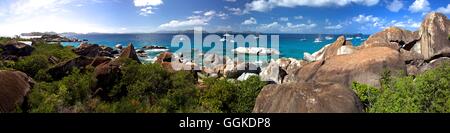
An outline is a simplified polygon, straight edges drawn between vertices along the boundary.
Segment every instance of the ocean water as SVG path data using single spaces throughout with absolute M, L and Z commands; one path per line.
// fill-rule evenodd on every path
M 195 43 L 194 42 L 194 34 L 181 34 L 159 33 L 151 33 L 147 34 L 83 34 L 67 35 L 67 37 L 72 37 L 80 39 L 86 39 L 89 43 L 102 45 L 114 48 L 118 44 L 122 44 L 125 48 L 130 42 L 134 45 L 136 49 L 140 49 L 144 46 L 154 45 L 163 46 L 169 48 L 169 51 L 172 52 L 177 51 L 180 47 L 170 47 L 172 39 L 176 35 L 187 35 L 191 40 L 191 44 Z M 294 58 L 298 59 L 302 59 L 304 52 L 312 53 L 317 51 L 326 45 L 334 42 L 340 35 L 329 35 L 307 34 L 260 34 L 263 35 L 267 35 L 267 42 L 270 47 L 271 45 L 271 35 L 279 35 L 279 45 L 280 57 Z M 364 40 L 368 38 L 368 35 L 344 35 L 344 36 L 353 38 L 351 41 L 354 46 L 359 46 Z M 80 43 L 63 43 L 63 45 L 68 46 L 72 46 L 77 47 Z M 158 52 L 154 53 L 150 53 L 148 58 L 152 58 L 158 54 Z M 203 47 L 203 52 L 211 50 L 211 47 Z M 322 42 L 314 42 L 316 38 L 321 38 Z M 327 36 L 333 37 L 333 39 L 328 40 L 324 38 Z M 203 40 L 208 34 L 203 34 Z M 223 34 L 214 34 L 216 35 L 223 36 Z M 248 36 L 248 34 L 243 34 L 244 37 Z M 236 43 L 233 47 L 237 47 Z M 227 47 L 224 42 L 224 47 Z

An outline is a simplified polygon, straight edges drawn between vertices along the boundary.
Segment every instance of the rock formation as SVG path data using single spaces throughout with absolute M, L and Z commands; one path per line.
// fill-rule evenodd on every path
M 28 93 L 34 84 L 34 81 L 24 73 L 19 71 L 10 71 L 0 70 L 0 113 L 5 112 L 10 112 L 15 110 L 17 105 L 21 106 L 24 101 L 25 97 Z
M 5 60 L 17 60 L 20 58 L 18 57 L 27 56 L 31 55 L 31 54 L 34 49 L 32 46 L 20 42 L 13 40 L 15 41 L 10 41 L 7 43 L 3 45 L 0 45 L 0 48 L 4 50 L 1 53 L 1 58 Z
M 412 75 L 418 74 L 435 67 L 445 62 L 450 62 L 450 41 L 448 37 L 450 33 L 450 22 L 445 15 L 438 13 L 430 13 L 425 18 L 418 32 L 413 32 L 394 27 L 391 27 L 373 35 L 360 46 L 355 48 L 349 47 L 344 47 L 347 45 L 345 40 L 342 36 L 334 43 L 326 46 L 313 54 L 305 53 L 304 59 L 310 63 L 301 65 L 300 63 L 299 68 L 289 70 L 283 81 L 283 84 L 265 86 L 258 97 L 253 112 L 361 112 L 362 110 L 359 99 L 351 89 L 351 82 L 357 82 L 370 85 L 376 87 L 380 87 L 379 79 L 384 71 L 388 70 L 396 74 L 406 73 Z
M 129 58 L 134 60 L 138 62 L 139 64 L 140 62 L 140 61 L 137 55 L 134 47 L 133 44 L 130 43 L 127 48 L 124 49 L 119 57 L 120 58 Z
M 362 105 L 359 100 L 359 99 L 352 90 L 343 86 L 339 84 L 328 83 L 324 84 L 307 83 L 303 82 L 296 82 L 298 83 L 293 83 L 278 85 L 268 85 L 264 87 L 258 96 L 256 100 L 255 106 L 253 110 L 254 113 L 320 113 L 351 113 L 362 112 Z
M 420 39 L 419 44 L 415 46 L 417 51 L 415 52 L 421 53 L 424 57 L 425 60 L 431 60 L 441 56 L 445 56 L 450 57 L 450 40 L 448 40 L 448 36 L 450 35 L 450 21 L 445 15 L 438 13 L 431 13 L 427 15 L 426 15 L 425 19 L 422 23 L 419 32 Z

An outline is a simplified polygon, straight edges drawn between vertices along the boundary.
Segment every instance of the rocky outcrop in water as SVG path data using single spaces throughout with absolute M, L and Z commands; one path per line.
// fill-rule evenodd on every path
M 34 83 L 33 79 L 28 76 L 24 73 L 19 71 L 10 71 L 0 70 L 0 113 L 5 112 L 10 112 L 15 110 L 18 104 L 20 108 L 21 106 L 22 108 L 25 97 L 33 86 L 35 84 Z
M 43 35 L 42 35 L 40 39 L 45 41 L 48 42 L 79 42 L 81 41 L 75 38 L 69 38 L 65 37 L 55 34 L 45 34 Z
M 110 57 L 114 57 L 114 55 L 119 53 L 119 52 L 109 47 L 104 46 L 100 46 L 96 44 L 89 44 L 85 42 L 83 42 L 75 49 L 73 49 L 73 52 L 77 54 L 77 55 L 89 57 L 103 56 Z

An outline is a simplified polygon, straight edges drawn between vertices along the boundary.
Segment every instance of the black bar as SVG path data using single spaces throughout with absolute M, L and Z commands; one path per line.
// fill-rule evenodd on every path
M 377 130 L 382 131 L 389 129 L 414 130 L 414 131 L 421 130 L 427 131 L 437 129 L 450 129 L 450 114 L 0 114 L 0 125 L 1 129 L 21 129 L 25 127 L 32 130 L 36 129 L 41 130 L 47 129 L 64 130 L 77 130 L 84 131 L 88 130 L 93 131 L 97 130 L 100 131 L 152 131 L 156 130 L 163 131 L 199 131 L 203 132 L 214 131 L 275 131 L 288 131 L 293 130 L 310 131 L 326 130 L 330 131 L 343 130 L 368 130 L 372 131 Z M 270 118 L 270 127 L 263 126 L 259 127 L 224 127 L 224 121 L 227 118 L 231 118 L 229 122 L 236 118 Z M 185 120 L 188 116 L 190 120 L 214 120 L 213 126 L 208 130 L 205 128 L 180 128 L 180 120 Z M 220 122 L 220 125 L 215 124 Z

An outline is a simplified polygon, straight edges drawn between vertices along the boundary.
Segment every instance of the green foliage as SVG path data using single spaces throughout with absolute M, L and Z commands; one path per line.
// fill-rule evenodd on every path
M 35 49 L 32 54 L 35 55 L 43 55 L 47 57 L 53 56 L 59 59 L 60 59 L 61 62 L 69 60 L 74 58 L 77 56 L 70 48 L 62 46 L 63 45 L 57 44 L 53 44 L 41 42 L 40 42 L 35 45 Z
M 23 72 L 27 73 L 29 76 L 34 77 L 39 71 L 40 70 L 44 70 L 48 68 L 49 66 L 49 64 L 46 56 L 44 55 L 31 55 L 19 60 L 16 64 L 15 62 L 14 68 Z
M 32 90 L 28 101 L 32 112 L 48 112 L 75 111 L 76 107 L 87 102 L 92 95 L 91 88 L 94 83 L 92 72 L 80 73 L 79 69 L 74 69 L 70 75 L 64 78 L 60 81 L 50 82 L 52 83 L 43 82 L 39 82 Z
M 255 76 L 253 76 L 248 79 L 244 81 L 239 84 L 239 88 L 237 91 L 238 98 L 234 106 L 233 107 L 234 113 L 248 113 L 252 112 L 253 108 L 255 104 L 256 98 L 261 90 L 266 84 L 266 83 L 261 81 L 259 77 Z
M 25 57 L 21 59 L 13 65 L 8 67 L 10 67 L 22 71 L 26 73 L 30 76 L 40 81 L 46 81 L 50 80 L 44 72 L 53 65 L 49 63 L 48 59 L 51 55 L 59 59 L 61 60 L 59 61 L 64 61 L 75 58 L 76 56 L 71 50 L 71 49 L 64 47 L 59 44 L 57 44 L 37 43 L 39 44 L 35 45 L 35 49 L 30 56 Z
M 240 82 L 233 83 L 226 80 L 212 79 L 207 79 L 206 82 L 209 88 L 206 91 L 201 100 L 202 105 L 213 112 L 238 113 L 249 113 L 252 111 L 256 98 L 260 91 L 267 83 L 261 81 L 258 76 L 253 76 L 247 80 Z
M 379 89 L 356 83 L 353 84 L 353 88 L 364 104 L 367 112 L 428 112 L 435 113 L 450 112 L 450 67 L 447 63 L 434 69 L 425 72 L 419 75 L 415 78 L 411 76 L 405 77 L 383 78 L 390 80 L 385 80 L 383 87 Z
M 166 71 L 159 64 L 139 64 L 132 60 L 128 59 L 121 59 L 122 64 L 121 69 L 121 78 L 115 82 L 110 83 L 112 87 L 109 93 L 110 99 L 105 99 L 95 96 L 92 91 L 94 86 L 95 80 L 93 73 L 93 68 L 86 69 L 82 72 L 77 69 L 72 70 L 71 74 L 58 81 L 52 81 L 51 77 L 45 71 L 45 67 L 39 67 L 39 69 L 33 69 L 33 71 L 37 71 L 35 77 L 39 82 L 33 88 L 28 100 L 29 108 L 26 112 L 100 112 L 123 113 L 142 113 L 165 112 L 170 113 L 193 112 L 216 112 L 239 113 L 248 113 L 252 111 L 255 100 L 259 92 L 266 83 L 261 81 L 258 77 L 252 77 L 245 81 L 231 81 L 224 79 L 205 79 L 205 83 L 208 88 L 202 89 L 197 88 L 197 81 L 192 72 L 187 71 L 171 72 Z M 46 55 L 45 53 L 39 53 L 40 57 Z
M 233 83 L 227 81 L 227 80 L 212 79 L 208 79 L 204 82 L 207 84 L 208 88 L 205 93 L 201 99 L 201 101 L 202 105 L 213 112 L 232 112 L 231 108 L 237 98 L 237 94 L 236 93 L 238 89 L 238 87 Z

